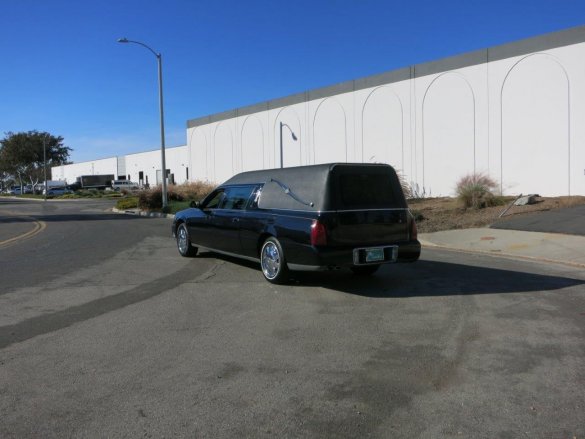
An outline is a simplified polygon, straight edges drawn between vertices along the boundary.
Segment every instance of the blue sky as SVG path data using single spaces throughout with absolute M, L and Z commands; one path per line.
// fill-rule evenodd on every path
M 35 129 L 63 136 L 67 146 L 73 148 L 72 161 L 81 161 L 158 148 L 160 144 L 158 106 L 156 57 L 140 46 L 115 42 L 120 37 L 142 41 L 163 55 L 166 137 L 168 146 L 186 145 L 186 120 L 414 64 L 585 24 L 585 0 L 384 1 L 380 0 L 303 0 L 286 2 L 275 0 L 166 0 L 162 1 L 146 0 L 0 0 L 0 134 Z

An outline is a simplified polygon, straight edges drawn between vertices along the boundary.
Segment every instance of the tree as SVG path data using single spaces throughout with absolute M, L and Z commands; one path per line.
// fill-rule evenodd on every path
M 5 133 L 5 138 L 0 140 L 0 170 L 11 175 L 20 182 L 21 188 L 25 181 L 35 187 L 41 179 L 44 179 L 44 149 L 46 149 L 47 178 L 50 178 L 50 170 L 52 166 L 58 166 L 66 163 L 72 149 L 63 144 L 63 137 L 50 135 L 51 133 L 34 131 L 13 133 L 11 132 Z

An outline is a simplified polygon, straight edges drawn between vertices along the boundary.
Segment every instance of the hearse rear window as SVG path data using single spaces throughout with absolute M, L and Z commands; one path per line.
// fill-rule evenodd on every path
M 400 202 L 394 191 L 392 179 L 390 173 L 342 173 L 339 177 L 338 182 L 340 209 L 359 209 L 366 208 L 371 209 L 400 207 Z

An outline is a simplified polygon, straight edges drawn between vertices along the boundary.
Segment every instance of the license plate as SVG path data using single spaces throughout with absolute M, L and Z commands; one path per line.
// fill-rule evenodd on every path
M 382 248 L 371 248 L 369 249 L 365 249 L 365 260 L 367 263 L 370 262 L 375 262 L 384 261 L 384 249 Z

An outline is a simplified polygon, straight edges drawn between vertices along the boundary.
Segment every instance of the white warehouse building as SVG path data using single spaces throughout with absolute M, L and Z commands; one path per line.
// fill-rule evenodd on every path
M 187 121 L 187 145 L 166 149 L 167 174 L 178 184 L 191 180 L 205 180 L 219 184 L 240 171 L 278 167 L 282 161 L 285 167 L 333 162 L 382 162 L 392 164 L 422 193 L 431 196 L 453 195 L 456 181 L 467 174 L 483 172 L 495 179 L 504 194 L 537 193 L 544 195 L 585 195 L 585 29 L 585 25 L 503 45 L 342 83 Z M 160 150 L 54 167 L 52 177 L 73 183 L 79 175 L 112 174 L 151 186 L 161 182 Z
M 75 183 L 77 178 L 83 175 L 114 175 L 116 179 L 124 179 L 139 183 L 144 186 L 160 184 L 162 180 L 161 163 L 161 151 L 157 150 L 143 152 L 114 157 L 59 166 L 52 168 L 52 180 L 65 180 L 69 184 Z M 189 151 L 187 146 L 165 148 L 165 160 L 169 182 L 180 184 L 189 180 Z
M 238 172 L 280 166 L 281 129 L 284 167 L 332 162 L 389 162 L 429 196 L 452 195 L 456 181 L 462 176 L 475 172 L 487 173 L 498 182 L 503 194 L 536 193 L 547 196 L 585 194 L 585 25 L 441 60 L 409 67 L 191 120 L 187 124 L 187 138 L 192 178 L 220 183 Z

